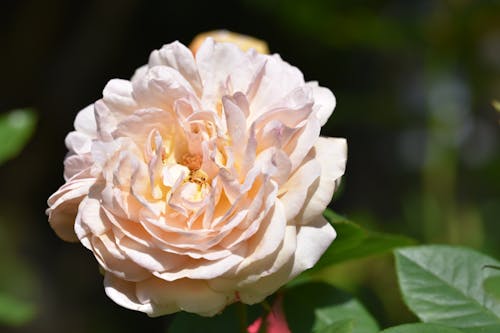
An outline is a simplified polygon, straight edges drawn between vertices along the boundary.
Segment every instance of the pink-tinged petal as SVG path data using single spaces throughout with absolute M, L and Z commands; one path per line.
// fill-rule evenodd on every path
M 228 97 L 223 97 L 222 102 L 224 109 L 224 113 L 228 130 L 228 134 L 231 139 L 233 143 L 240 143 L 235 145 L 234 150 L 237 154 L 237 158 L 240 159 L 243 154 L 243 151 L 245 147 L 242 143 L 246 141 L 247 124 L 244 112 L 240 108 L 235 101 Z
M 96 120 L 98 138 L 104 141 L 112 141 L 112 132 L 115 130 L 118 123 L 118 118 L 122 118 L 123 116 L 117 117 L 117 115 L 113 113 L 111 109 L 107 106 L 103 100 L 98 100 L 94 105 L 94 112 Z
M 321 165 L 317 160 L 313 158 L 311 153 L 305 162 L 300 166 L 280 189 L 280 200 L 284 207 L 287 207 L 286 212 L 286 217 L 287 221 L 291 221 L 293 219 L 303 210 L 305 205 L 307 204 L 309 188 L 313 187 L 315 190 L 315 182 L 319 181 L 321 170 Z
M 287 126 L 282 122 L 278 120 L 272 120 L 265 124 L 259 134 L 258 140 L 259 144 L 259 150 L 263 150 L 272 147 L 276 147 L 281 149 L 285 147 L 290 141 L 300 130 L 300 128 L 292 128 Z
M 125 115 L 131 113 L 139 107 L 139 106 L 133 95 L 133 87 L 130 81 L 126 80 L 118 79 L 113 79 L 108 82 L 103 91 L 103 102 L 110 108 L 117 113 L 117 117 L 121 113 Z
M 227 249 L 231 249 L 243 242 L 245 242 L 257 232 L 261 226 L 262 221 L 273 208 L 277 190 L 276 186 L 268 186 L 272 184 L 267 184 L 261 186 L 257 193 L 250 199 L 250 203 L 245 203 L 245 206 L 248 207 L 245 218 L 230 234 L 221 241 L 220 245 Z
M 127 257 L 132 261 L 150 272 L 163 272 L 169 270 L 175 269 L 184 264 L 189 260 L 188 258 L 171 253 L 164 252 L 152 246 L 147 247 L 127 237 L 123 237 L 117 240 L 117 245 L 124 254 Z
M 135 111 L 134 113 L 125 118 L 118 124 L 116 129 L 113 133 L 113 137 L 116 138 L 120 137 L 131 138 L 140 147 L 144 147 L 148 144 L 149 134 L 153 131 L 160 131 L 168 140 L 172 140 L 175 136 L 176 132 L 176 121 L 172 114 L 161 109 L 157 108 L 148 108 Z
M 128 309 L 139 311 L 149 314 L 153 313 L 153 305 L 149 302 L 145 302 L 141 303 L 138 298 L 136 292 L 136 284 L 137 283 L 123 280 L 106 271 L 104 279 L 104 285 L 106 294 L 110 298 L 116 303 Z
M 156 278 L 152 278 L 137 283 L 136 288 L 137 299 L 144 304 L 151 303 L 152 310 L 148 315 L 154 317 L 172 313 L 181 310 L 196 313 L 202 316 L 212 316 L 218 313 L 229 303 L 233 302 L 233 298 L 230 295 L 216 292 L 209 288 L 205 280 L 198 280 L 184 279 L 168 282 Z
M 259 115 L 264 111 L 275 105 L 286 96 L 298 87 L 304 86 L 304 81 L 302 73 L 295 67 L 291 66 L 283 61 L 277 54 L 266 58 L 266 62 L 264 72 L 261 79 L 260 79 L 258 88 L 254 88 L 256 92 L 254 97 L 250 102 L 250 106 L 251 110 Z
M 173 112 L 174 108 L 174 103 L 179 99 L 184 98 L 188 99 L 196 94 L 190 84 L 179 72 L 172 68 L 164 66 L 155 66 L 150 68 L 145 74 L 133 83 L 133 92 L 135 100 L 145 108 L 153 107 L 154 108 L 160 108 L 168 112 Z
M 131 83 L 133 84 L 137 81 L 141 79 L 147 72 L 149 70 L 149 66 L 148 65 L 144 65 L 136 69 L 130 80 Z
M 296 140 L 294 149 L 290 153 L 289 157 L 292 164 L 292 170 L 295 170 L 302 163 L 304 159 L 310 151 L 319 137 L 320 129 L 319 121 L 315 118 L 311 118 L 306 124 L 300 134 Z
M 215 43 L 212 38 L 207 38 L 196 54 L 196 61 L 201 79 L 203 84 L 203 95 L 202 100 L 208 109 L 215 109 L 218 102 L 222 96 L 232 93 L 228 90 L 227 81 L 231 73 L 244 64 L 249 62 L 244 52 L 234 44 L 224 43 Z
M 296 254 L 297 246 L 296 226 L 287 226 L 285 234 L 281 246 L 276 253 L 274 253 L 271 261 L 267 260 L 257 263 L 252 269 L 249 276 L 241 280 L 238 284 L 238 289 L 241 301 L 247 304 L 254 304 L 260 302 L 268 296 L 277 290 L 292 278 L 294 258 Z
M 260 228 L 257 232 L 247 243 L 248 248 L 247 256 L 238 268 L 236 274 L 240 274 L 247 271 L 254 272 L 260 272 L 259 268 L 259 262 L 264 261 L 269 257 L 275 258 L 276 252 L 280 247 L 285 236 L 286 230 L 286 223 L 284 207 L 282 207 L 281 203 L 277 202 L 274 207 L 274 209 L 270 216 L 265 218 L 262 222 Z
M 64 161 L 64 179 L 67 181 L 79 174 L 78 178 L 90 178 L 90 168 L 93 163 L 92 157 L 90 153 L 82 155 L 71 155 L 67 157 Z
M 92 141 L 90 137 L 85 134 L 75 131 L 68 133 L 65 139 L 65 144 L 68 149 L 70 153 L 80 155 L 88 153 L 91 151 Z
M 78 215 L 75 222 L 75 231 L 80 239 L 86 237 L 93 235 L 99 236 L 105 233 L 110 229 L 111 225 L 107 221 L 107 219 L 102 216 L 101 207 L 99 200 L 87 197 L 81 201 L 78 211 Z
M 175 281 L 184 278 L 202 280 L 207 280 L 216 278 L 229 272 L 237 265 L 242 262 L 245 252 L 243 247 L 238 250 L 232 250 L 235 252 L 222 259 L 212 261 L 204 260 L 198 260 L 196 261 L 192 260 L 186 261 L 186 264 L 182 267 L 178 267 L 175 269 L 171 269 L 161 272 L 154 272 L 154 275 L 166 281 Z
M 94 112 L 94 105 L 92 104 L 85 108 L 80 111 L 77 115 L 74 122 L 74 126 L 75 130 L 81 133 L 86 135 L 91 138 L 95 138 L 97 135 L 97 126 L 95 117 Z
M 289 276 L 290 280 L 300 273 L 312 267 L 320 258 L 336 237 L 336 233 L 331 225 L 322 215 L 307 224 L 297 227 L 297 244 L 294 263 L 292 271 Z
M 336 105 L 336 100 L 333 94 L 328 88 L 320 87 L 317 82 L 313 81 L 306 84 L 306 86 L 312 87 L 314 103 L 313 110 L 315 111 L 318 118 L 321 126 L 325 125 L 328 119 L 331 115 Z
M 344 173 L 347 159 L 347 144 L 345 139 L 339 138 L 330 138 L 320 137 L 315 145 L 316 160 L 321 164 L 321 174 L 318 185 L 314 192 L 310 193 L 300 220 L 307 221 L 321 215 L 330 202 L 334 192 L 340 183 L 341 177 Z
M 282 150 L 272 147 L 260 152 L 255 161 L 253 168 L 249 171 L 245 180 L 244 187 L 252 184 L 254 177 L 256 177 L 255 172 L 268 176 L 279 185 L 283 183 L 286 177 L 289 176 L 292 169 L 291 162 L 287 155 Z
M 112 233 L 108 233 L 97 236 L 92 236 L 88 238 L 88 243 L 90 244 L 90 248 L 94 254 L 95 258 L 104 270 L 113 274 L 117 277 L 129 281 L 135 281 L 133 282 L 141 281 L 150 277 L 151 273 L 150 272 L 129 259 L 121 250 L 117 245 L 114 237 Z M 84 241 L 81 243 L 85 245 Z
M 91 178 L 85 179 L 78 179 L 70 181 L 64 185 L 48 199 L 49 208 L 47 209 L 47 213 L 49 216 L 49 223 L 59 237 L 67 241 L 77 241 L 78 239 L 74 231 L 75 219 L 77 215 L 79 205 L 82 200 L 88 193 L 90 187 L 94 184 L 95 180 Z
M 148 64 L 152 67 L 159 65 L 167 66 L 176 69 L 191 85 L 198 96 L 201 96 L 202 89 L 203 89 L 201 81 L 194 58 L 190 50 L 178 41 L 165 45 L 160 50 L 156 50 L 151 53 Z
M 237 179 L 231 173 L 231 172 L 226 169 L 220 169 L 218 176 L 223 186 L 224 192 L 230 203 L 234 203 L 241 195 L 243 191 L 242 190 L 241 185 Z
M 227 86 L 230 94 L 234 94 L 238 92 L 244 92 L 251 91 L 254 86 L 260 83 L 261 74 L 266 63 L 266 57 L 261 55 L 254 50 L 250 50 L 245 53 L 244 62 L 234 68 L 229 75 L 227 81 Z

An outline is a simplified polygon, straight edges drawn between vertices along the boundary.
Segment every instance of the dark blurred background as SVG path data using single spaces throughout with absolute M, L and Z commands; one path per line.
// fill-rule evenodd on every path
M 500 164 L 499 115 L 492 106 L 492 100 L 500 98 L 500 1 L 474 0 L 439 1 L 367 0 L 343 1 L 339 0 L 155 1 L 124 0 L 120 1 L 2 0 L 0 4 L 0 112 L 21 107 L 33 107 L 39 116 L 36 130 L 29 144 L 17 158 L 0 166 L 0 309 L 10 307 L 3 294 L 13 293 L 19 299 L 21 312 L 12 314 L 14 320 L 0 321 L 0 332 L 165 332 L 169 317 L 152 319 L 144 315 L 120 308 L 105 296 L 101 276 L 91 253 L 78 244 L 68 244 L 57 238 L 47 223 L 46 200 L 63 182 L 64 137 L 72 128 L 75 115 L 82 108 L 100 98 L 105 83 L 112 78 L 129 78 L 135 69 L 146 62 L 151 51 L 175 40 L 188 44 L 197 33 L 222 28 L 254 36 L 267 41 L 271 50 L 302 70 L 307 80 L 316 80 L 333 91 L 337 99 L 337 110 L 323 130 L 323 135 L 347 137 L 349 145 L 349 159 L 342 187 L 332 203 L 333 209 L 369 229 L 404 234 L 421 242 L 462 244 L 500 258 Z M 353 262 L 331 270 L 329 280 L 358 296 L 384 327 L 413 319 L 400 301 L 390 256 Z

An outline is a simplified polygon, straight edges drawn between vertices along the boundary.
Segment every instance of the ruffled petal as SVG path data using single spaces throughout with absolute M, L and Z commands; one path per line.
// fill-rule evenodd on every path
M 289 279 L 292 279 L 300 273 L 312 267 L 320 258 L 336 237 L 336 233 L 331 225 L 323 216 L 319 216 L 307 224 L 297 227 L 297 245 L 293 264 L 293 268 L 289 275 Z
M 328 88 L 320 87 L 316 81 L 307 82 L 306 86 L 312 87 L 313 94 L 314 104 L 313 108 L 319 121 L 321 126 L 325 125 L 328 119 L 331 115 L 336 105 L 336 100 L 333 94 Z
M 195 61 L 191 51 L 182 44 L 177 41 L 163 46 L 160 50 L 156 50 L 151 53 L 148 63 L 151 67 L 159 65 L 167 66 L 176 69 L 190 84 L 198 96 L 200 96 L 203 88 Z
M 345 139 L 341 138 L 330 138 L 320 137 L 314 146 L 316 159 L 321 164 L 321 174 L 316 189 L 310 192 L 303 211 L 300 220 L 306 222 L 321 215 L 330 202 L 334 192 L 340 183 L 341 177 L 344 173 L 347 159 L 347 144 Z
M 228 304 L 232 303 L 235 297 L 228 293 L 224 293 L 216 292 L 208 287 L 206 281 L 202 280 L 184 279 L 168 282 L 162 280 L 157 278 L 153 278 L 136 283 L 136 291 L 137 299 L 144 304 L 150 304 L 152 310 L 147 314 L 154 317 L 172 313 L 180 310 L 190 312 L 196 313 L 203 316 L 212 316 L 218 313 Z
M 74 231 L 75 218 L 77 216 L 79 204 L 88 193 L 90 187 L 94 184 L 95 180 L 91 178 L 86 178 L 82 179 L 77 179 L 70 181 L 64 185 L 48 199 L 48 206 L 47 213 L 49 216 L 49 223 L 59 237 L 67 241 L 77 241 L 78 239 Z

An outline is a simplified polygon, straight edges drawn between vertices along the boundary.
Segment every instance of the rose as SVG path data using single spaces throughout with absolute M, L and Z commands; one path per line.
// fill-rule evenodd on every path
M 344 171 L 346 159 L 345 139 L 319 137 L 320 128 L 332 113 L 335 103 L 333 93 L 314 82 L 305 82 L 300 71 L 285 62 L 277 55 L 264 55 L 251 50 L 244 52 L 233 44 L 215 42 L 209 38 L 201 46 L 194 57 L 190 50 L 177 41 L 151 53 L 148 64 L 138 69 L 130 81 L 114 79 L 105 86 L 102 99 L 79 112 L 75 121 L 75 130 L 67 135 L 66 142 L 69 152 L 65 160 L 65 184 L 49 198 L 49 222 L 59 236 L 68 241 L 79 241 L 93 253 L 104 273 L 105 290 L 108 296 L 122 306 L 156 316 L 182 310 L 208 316 L 218 313 L 228 304 L 237 301 L 249 304 L 261 301 L 299 273 L 313 266 L 335 237 L 335 231 L 322 215 Z

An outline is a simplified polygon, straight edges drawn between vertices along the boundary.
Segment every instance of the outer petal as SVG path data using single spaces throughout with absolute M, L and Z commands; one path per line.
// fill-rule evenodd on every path
M 136 284 L 136 294 L 138 299 L 143 303 L 151 302 L 151 311 L 147 314 L 154 317 L 167 314 L 181 310 L 196 313 L 203 316 L 212 316 L 218 313 L 228 304 L 234 301 L 234 295 L 216 292 L 209 288 L 205 280 L 201 280 L 183 279 L 170 282 L 166 282 L 156 278 L 152 278 Z
M 128 309 L 139 311 L 149 314 L 153 313 L 153 307 L 151 302 L 140 302 L 136 294 L 136 283 L 123 280 L 113 275 L 112 273 L 106 272 L 104 279 L 104 283 L 105 291 L 108 297 L 118 304 Z M 173 310 L 172 312 L 178 311 L 178 307 L 177 310 Z
M 241 300 L 247 304 L 253 304 L 261 301 L 266 297 L 274 292 L 287 282 L 292 279 L 305 270 L 311 268 L 319 259 L 334 239 L 336 234 L 332 226 L 322 216 L 306 226 L 302 226 L 295 228 L 295 226 L 288 226 L 286 236 L 281 250 L 276 259 L 276 263 L 283 262 L 280 268 L 272 274 L 259 279 L 250 283 L 241 283 L 239 292 Z
M 66 136 L 65 141 L 66 146 L 71 153 L 79 155 L 85 154 L 90 152 L 91 148 L 92 142 L 91 138 L 87 136 L 87 135 L 77 131 L 73 131 Z
M 93 162 L 91 154 L 86 154 L 82 155 L 72 155 L 67 157 L 64 161 L 64 179 L 67 181 L 74 177 L 82 178 L 89 175 L 89 171 L 91 166 L 92 166 Z
M 103 91 L 103 100 L 106 105 L 114 111 L 114 115 L 119 117 L 121 113 L 126 114 L 130 114 L 139 107 L 133 95 L 133 88 L 131 82 L 127 80 L 117 79 L 113 79 L 108 82 Z
M 161 65 L 168 66 L 177 70 L 191 85 L 198 96 L 201 96 L 202 88 L 201 78 L 200 78 L 192 52 L 182 44 L 177 41 L 163 46 L 160 50 L 156 50 L 151 53 L 149 60 L 149 66 L 153 67 L 154 66 Z
M 330 202 L 334 192 L 340 183 L 340 177 L 344 174 L 347 157 L 347 143 L 345 139 L 341 138 L 328 138 L 320 137 L 314 147 L 316 151 L 316 159 L 321 165 L 321 174 L 318 185 L 314 192 L 310 193 L 302 214 L 301 220 L 305 223 L 308 221 L 321 215 Z
M 93 252 L 96 259 L 106 272 L 110 272 L 118 277 L 127 281 L 140 281 L 148 278 L 151 276 L 150 272 L 137 265 L 126 257 L 117 246 L 111 232 L 100 236 L 93 236 L 88 240 L 81 240 L 84 244 L 88 241 L 91 245 L 91 249 Z
M 49 216 L 49 223 L 59 237 L 67 241 L 77 241 L 78 239 L 74 231 L 74 225 L 79 205 L 82 200 L 88 193 L 90 187 L 96 181 L 90 177 L 85 179 L 77 179 L 69 182 L 64 185 L 48 199 L 49 208 L 47 209 L 47 213 Z
M 267 222 L 267 225 L 261 226 L 261 229 L 257 232 L 249 243 L 249 251 L 248 255 L 238 268 L 238 273 L 244 271 L 258 271 L 262 264 L 266 265 L 268 257 L 275 258 L 277 250 L 285 237 L 286 227 L 286 222 L 284 208 L 279 202 L 276 202 L 273 213 Z
M 335 97 L 331 91 L 328 88 L 320 87 L 317 82 L 313 81 L 305 84 L 310 87 L 311 87 L 313 92 L 314 104 L 313 108 L 316 112 L 316 114 L 322 127 L 325 124 L 332 113 L 336 105 L 336 101 Z
M 312 158 L 313 153 L 310 153 L 306 160 L 292 176 L 288 180 L 284 186 L 279 190 L 284 193 L 280 198 L 281 202 L 286 209 L 286 217 L 287 221 L 291 221 L 293 219 L 303 210 L 305 205 L 307 204 L 309 188 L 312 187 L 316 188 L 317 184 L 315 182 L 319 179 L 322 168 L 317 159 Z
M 297 232 L 295 226 L 287 226 L 286 233 L 281 247 L 275 258 L 271 267 L 260 276 L 257 273 L 252 275 L 238 284 L 241 301 L 247 304 L 254 304 L 260 302 L 278 289 L 297 274 L 293 274 L 294 262 L 294 258 L 297 254 Z M 312 244 L 316 239 L 308 239 Z
M 85 108 L 80 111 L 77 115 L 74 122 L 74 127 L 77 131 L 86 135 L 91 138 L 95 138 L 97 135 L 97 131 L 96 122 L 94 114 L 94 105 L 92 104 Z
M 149 68 L 147 72 L 133 83 L 134 99 L 144 107 L 156 107 L 161 108 L 167 111 L 173 111 L 174 102 L 182 98 L 188 99 L 195 94 L 191 85 L 178 71 L 170 67 L 164 66 L 155 66 Z
M 320 258 L 323 253 L 324 253 L 336 236 L 336 232 L 328 221 L 323 216 L 319 216 L 308 224 L 297 227 L 297 244 L 293 266 L 289 279 L 292 279 L 300 273 L 312 267 Z
M 283 98 L 299 87 L 303 87 L 304 81 L 302 73 L 295 67 L 290 65 L 282 60 L 279 56 L 276 54 L 267 58 L 263 76 L 260 81 L 259 85 L 256 89 L 255 95 L 251 102 L 251 109 L 259 114 L 261 114 L 272 107 L 277 107 L 275 104 L 281 102 Z

